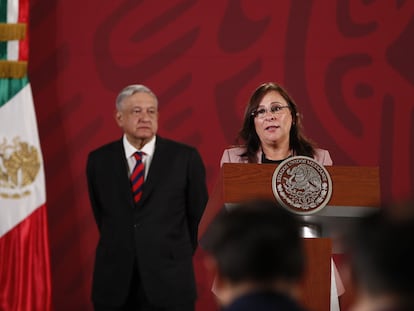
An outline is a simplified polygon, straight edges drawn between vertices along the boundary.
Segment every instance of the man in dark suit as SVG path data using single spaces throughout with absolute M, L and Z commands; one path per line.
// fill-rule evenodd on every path
M 87 177 L 90 199 L 94 215 L 99 231 L 99 241 L 97 245 L 92 290 L 92 298 L 95 310 L 110 311 L 120 310 L 193 311 L 196 297 L 195 279 L 192 262 L 192 257 L 196 249 L 198 225 L 208 198 L 205 180 L 205 170 L 201 157 L 195 148 L 160 137 L 156 134 L 158 126 L 158 101 L 153 92 L 143 85 L 131 85 L 122 90 L 116 100 L 116 121 L 124 132 L 123 138 L 98 148 L 89 154 L 87 165 Z M 136 177 L 134 181 L 129 180 L 131 176 Z
M 232 206 L 227 210 L 223 209 L 212 222 L 201 240 L 201 244 L 208 254 L 206 261 L 206 267 L 216 275 L 214 290 L 224 311 L 304 311 L 297 302 L 301 278 L 304 271 L 305 255 L 304 248 L 300 234 L 300 226 L 295 216 L 272 201 L 262 200 L 255 200 L 250 202 L 242 203 Z

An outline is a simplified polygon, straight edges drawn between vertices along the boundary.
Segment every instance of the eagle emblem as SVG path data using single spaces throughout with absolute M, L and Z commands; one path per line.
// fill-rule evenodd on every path
M 34 182 L 40 170 L 41 164 L 40 154 L 38 149 L 26 142 L 22 141 L 19 137 L 15 137 L 10 144 L 5 137 L 0 144 L 0 197 L 17 199 L 30 194 L 27 186 L 28 186 Z
M 272 182 L 272 187 L 275 197 L 280 204 L 289 210 L 297 214 L 307 215 L 317 212 L 324 208 L 327 203 L 330 199 L 332 191 L 332 183 L 330 175 L 324 167 L 311 158 L 302 156 L 296 156 L 283 161 L 276 169 L 273 175 Z

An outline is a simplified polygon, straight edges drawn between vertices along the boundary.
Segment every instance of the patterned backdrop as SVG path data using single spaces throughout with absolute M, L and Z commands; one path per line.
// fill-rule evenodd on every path
M 234 141 L 241 123 L 244 107 L 253 89 L 264 81 L 274 81 L 284 85 L 296 101 L 304 117 L 305 132 L 322 147 L 330 150 L 335 165 L 380 166 L 382 197 L 384 201 L 406 198 L 414 189 L 414 68 L 414 1 L 394 0 L 321 0 L 315 1 L 233 0 L 223 1 L 197 0 L 51 1 L 31 0 L 30 51 L 29 67 L 45 163 L 53 281 L 53 297 L 55 310 L 90 310 L 90 284 L 97 234 L 87 195 L 85 176 L 85 162 L 89 151 L 122 135 L 113 118 L 115 95 L 127 84 L 144 83 L 160 97 L 160 135 L 197 146 L 208 170 L 208 183 L 211 191 L 219 170 L 219 162 L 223 149 Z M 214 310 L 209 287 L 202 265 L 203 254 L 199 250 L 195 259 L 199 290 L 198 310 Z

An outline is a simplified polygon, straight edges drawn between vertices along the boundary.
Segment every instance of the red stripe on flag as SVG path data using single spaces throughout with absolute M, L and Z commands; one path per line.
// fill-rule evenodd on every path
M 26 35 L 24 39 L 19 41 L 19 54 L 18 59 L 21 61 L 26 61 L 28 60 L 29 38 L 29 31 L 28 27 L 29 17 L 29 1 L 27 0 L 19 0 L 19 5 L 18 22 L 21 23 L 25 23 L 27 26 L 26 31 Z
M 29 216 L 0 239 L 0 309 L 5 311 L 14 310 L 24 311 L 35 310 L 51 311 L 51 282 L 49 252 L 47 219 L 46 210 L 46 204 L 38 208 Z

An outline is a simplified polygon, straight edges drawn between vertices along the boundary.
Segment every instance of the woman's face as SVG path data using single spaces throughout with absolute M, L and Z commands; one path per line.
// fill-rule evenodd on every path
M 292 115 L 287 101 L 276 91 L 270 91 L 264 96 L 256 110 L 256 114 L 254 118 L 254 121 L 256 132 L 260 140 L 261 144 L 273 145 L 275 144 L 282 145 L 286 144 L 289 145 L 289 137 L 292 124 Z

